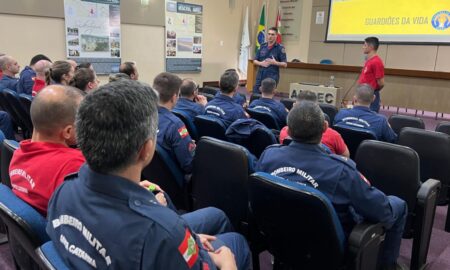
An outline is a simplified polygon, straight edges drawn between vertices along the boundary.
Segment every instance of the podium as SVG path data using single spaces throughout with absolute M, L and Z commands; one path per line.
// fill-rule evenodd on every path
M 307 83 L 291 83 L 289 91 L 289 98 L 295 99 L 298 93 L 308 90 L 312 92 L 316 93 L 317 97 L 318 103 L 323 103 L 332 105 L 336 107 L 340 107 L 340 104 L 342 100 L 343 92 L 342 94 L 343 89 L 339 87 L 334 87 L 321 85 L 317 84 Z

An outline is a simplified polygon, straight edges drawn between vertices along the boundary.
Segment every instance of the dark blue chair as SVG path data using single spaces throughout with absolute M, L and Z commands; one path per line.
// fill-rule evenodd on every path
M 402 115 L 396 114 L 392 114 L 388 119 L 388 121 L 391 127 L 396 134 L 400 134 L 401 130 L 406 127 L 411 127 L 421 129 L 425 129 L 425 125 L 422 119 L 417 117 Z
M 0 93 L 9 105 L 11 110 L 9 111 L 10 115 L 14 120 L 22 129 L 24 138 L 31 138 L 33 127 L 29 113 L 27 113 L 21 104 L 19 100 L 19 95 L 14 91 L 7 89 L 5 89 Z
M 14 151 L 18 149 L 20 144 L 16 141 L 12 140 L 4 140 L 1 145 L 0 157 L 1 183 L 2 183 L 10 188 L 11 188 L 11 186 L 9 174 L 9 167 Z
M 377 269 L 378 253 L 384 239 L 383 227 L 379 224 L 359 224 L 354 227 L 348 239 L 346 239 L 344 232 L 333 206 L 329 199 L 319 191 L 311 187 L 267 174 L 258 172 L 250 176 L 249 183 L 249 196 L 251 212 L 257 227 L 265 237 L 268 250 L 274 256 L 275 262 L 274 268 L 291 269 L 360 269 L 368 270 Z
M 375 140 L 377 139 L 374 133 L 371 132 L 367 130 L 353 128 L 343 125 L 338 124 L 338 125 L 333 126 L 334 131 L 335 130 L 341 135 L 349 150 L 351 159 L 354 159 L 357 150 L 360 144 L 365 140 Z
M 420 160 L 420 178 L 422 182 L 424 182 L 429 179 L 435 179 L 441 181 L 441 189 L 438 198 L 438 205 L 444 205 L 449 202 L 450 184 L 450 136 L 444 133 L 408 127 L 402 129 L 399 135 L 398 144 L 410 147 L 418 153 Z M 450 207 L 448 207 L 445 229 L 445 231 L 450 232 Z
M 50 270 L 69 270 L 69 269 L 65 264 L 60 255 L 58 254 L 56 249 L 52 241 L 48 241 L 50 242 L 47 242 L 36 250 L 37 255 L 38 255 L 41 260 L 42 264 L 41 266 L 43 269 Z
M 333 61 L 330 59 L 322 59 L 320 62 L 320 64 L 324 64 L 329 65 L 333 64 Z
M 164 148 L 157 144 L 155 153 L 153 158 L 149 165 L 144 168 L 142 172 L 142 179 L 152 182 L 158 185 L 167 193 L 177 209 L 184 210 L 189 210 L 190 206 L 188 196 L 188 192 L 184 174 L 177 163 Z
M 39 246 L 50 240 L 45 230 L 47 223 L 46 219 L 42 216 L 32 207 L 16 196 L 9 187 L 8 187 L 0 183 L 0 217 L 6 226 L 8 234 L 10 249 L 12 253 L 16 267 L 19 269 L 38 269 L 38 267 L 40 260 L 35 251 Z
M 248 150 L 241 146 L 228 142 L 209 137 L 202 137 L 197 144 L 196 153 L 194 159 L 194 166 L 191 181 L 192 187 L 193 210 L 211 206 L 216 207 L 224 211 L 237 231 L 245 235 L 248 235 L 248 199 L 247 186 L 249 174 L 253 172 L 253 167 L 254 161 Z
M 202 95 L 206 97 L 208 102 L 214 99 L 215 95 L 210 94 L 206 93 L 199 93 Z
M 450 135 L 450 122 L 442 121 L 444 122 L 440 122 L 436 127 L 435 131 L 444 133 Z
M 194 123 L 197 129 L 199 139 L 203 136 L 207 136 L 215 138 L 222 140 L 227 140 L 225 135 L 226 129 L 227 128 L 223 122 L 223 121 L 218 118 L 206 115 L 199 115 L 194 118 Z
M 19 96 L 19 100 L 22 105 L 22 106 L 26 112 L 30 115 L 30 111 L 31 105 L 33 98 L 32 96 L 25 94 L 20 94 Z
M 286 108 L 290 111 L 292 108 L 295 102 L 295 100 L 293 99 L 286 98 L 282 98 L 281 97 L 280 102 L 284 104 Z
M 333 124 L 334 120 L 335 117 L 338 112 L 338 110 L 335 106 L 328 104 L 323 103 L 319 103 L 319 107 L 321 108 L 322 112 L 328 116 L 328 121 L 330 126 Z
M 267 128 L 276 130 L 280 130 L 281 128 L 275 118 L 270 112 L 258 110 L 252 108 L 248 108 L 246 109 L 247 113 L 251 116 L 251 118 L 255 119 L 264 124 Z
M 369 140 L 365 140 L 359 147 L 355 159 L 358 169 L 365 177 L 370 180 L 371 184 L 381 190 L 387 195 L 394 195 L 402 199 L 407 203 L 408 209 L 408 215 L 403 236 L 405 238 L 413 238 L 413 243 L 411 259 L 411 270 L 422 269 L 426 262 L 428 250 L 434 219 L 437 199 L 441 185 L 439 181 L 432 179 L 428 179 L 422 183 L 420 176 L 420 165 L 419 156 L 416 151 L 408 147 L 384 142 Z
M 197 129 L 195 125 L 186 112 L 179 110 L 174 109 L 172 111 L 177 117 L 181 119 L 184 124 L 185 124 L 191 138 L 196 141 L 199 139 Z
M 220 92 L 220 88 L 216 87 L 208 86 L 204 86 L 201 91 L 201 94 L 208 94 L 214 96 L 219 92 Z

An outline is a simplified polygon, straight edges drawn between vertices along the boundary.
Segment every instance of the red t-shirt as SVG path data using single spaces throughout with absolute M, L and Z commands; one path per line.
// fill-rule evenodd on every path
M 322 143 L 328 147 L 331 151 L 331 152 L 335 154 L 342 155 L 345 151 L 347 147 L 344 141 L 339 133 L 331 128 L 327 128 L 325 132 L 323 133 L 321 143 Z M 281 145 L 285 139 L 289 137 L 288 132 L 288 128 L 286 125 L 280 132 L 280 134 L 279 138 Z
M 3 76 L 3 72 L 0 68 L 0 80 Z
M 36 77 L 32 79 L 34 80 L 34 83 L 32 89 L 32 95 L 33 97 L 37 95 L 37 93 L 41 90 L 46 86 L 46 82 L 43 80 L 40 79 Z
M 25 140 L 20 143 L 20 148 L 15 151 L 10 164 L 9 171 L 13 192 L 20 198 L 32 206 L 38 211 L 45 216 L 47 215 L 47 208 L 49 199 L 54 191 L 63 181 L 65 177 L 69 174 L 77 172 L 81 166 L 85 161 L 85 159 L 80 150 L 70 148 L 61 144 L 46 142 L 31 142 L 31 140 Z
M 375 55 L 367 60 L 365 63 L 364 67 L 359 78 L 359 84 L 364 84 L 364 83 L 368 84 L 375 90 L 379 90 L 379 86 L 377 82 L 377 80 L 384 78 L 384 65 L 381 59 L 378 55 Z

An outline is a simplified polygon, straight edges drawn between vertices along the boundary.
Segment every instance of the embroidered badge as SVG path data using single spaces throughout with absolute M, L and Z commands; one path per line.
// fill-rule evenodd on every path
M 191 234 L 189 230 L 186 228 L 184 240 L 182 242 L 179 246 L 178 249 L 188 265 L 189 268 L 193 268 L 192 267 L 196 262 L 198 258 L 198 256 L 199 250 L 194 238 Z
M 178 129 L 178 132 L 182 139 L 183 139 L 189 135 L 188 131 L 186 127 L 187 126 L 182 126 L 182 127 Z

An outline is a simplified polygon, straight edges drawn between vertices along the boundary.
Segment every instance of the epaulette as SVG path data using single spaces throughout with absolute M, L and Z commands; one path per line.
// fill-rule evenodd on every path
M 333 159 L 339 161 L 339 162 L 344 164 L 350 168 L 356 170 L 356 163 L 352 160 L 349 158 L 339 155 L 333 154 L 328 155 Z

